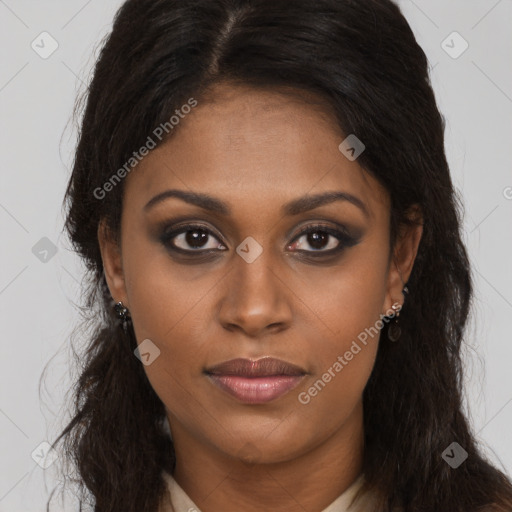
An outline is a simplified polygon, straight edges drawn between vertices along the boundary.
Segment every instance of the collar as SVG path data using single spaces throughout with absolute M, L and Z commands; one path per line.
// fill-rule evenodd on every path
M 353 503 L 355 495 L 364 482 L 364 475 L 361 473 L 357 479 L 339 496 L 328 506 L 320 512 L 364 512 L 370 509 L 371 505 L 375 499 L 374 495 L 365 494 Z M 167 484 L 168 490 L 164 507 L 159 512 L 201 512 L 200 508 L 195 504 L 176 481 L 171 474 L 164 471 L 163 476 Z

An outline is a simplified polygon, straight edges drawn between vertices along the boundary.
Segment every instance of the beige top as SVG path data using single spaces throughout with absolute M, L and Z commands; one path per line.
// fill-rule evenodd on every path
M 360 473 L 360 476 L 337 498 L 326 508 L 320 512 L 366 512 L 370 510 L 375 499 L 374 495 L 366 494 L 362 496 L 350 506 L 351 502 L 357 491 L 364 482 L 364 475 Z M 190 498 L 169 473 L 165 472 L 162 474 L 168 485 L 169 492 L 167 494 L 164 507 L 158 512 L 202 512 L 199 508 Z

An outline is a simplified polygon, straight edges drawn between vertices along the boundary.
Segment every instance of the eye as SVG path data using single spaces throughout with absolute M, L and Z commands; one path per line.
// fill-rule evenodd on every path
M 317 224 L 309 226 L 301 231 L 287 247 L 291 251 L 308 254 L 317 257 L 332 255 L 342 252 L 346 248 L 356 245 L 360 240 L 349 234 L 347 230 L 326 225 Z M 168 250 L 178 253 L 189 255 L 193 253 L 202 254 L 210 254 L 215 252 L 228 250 L 227 248 L 210 228 L 199 224 L 186 224 L 170 230 L 165 230 L 160 237 L 161 242 Z
M 340 252 L 347 247 L 351 247 L 357 244 L 358 240 L 343 230 L 324 225 L 314 225 L 302 230 L 292 243 L 287 248 L 300 252 L 311 253 L 317 252 L 321 255 L 329 254 L 329 255 Z M 308 249 L 308 246 L 312 248 L 312 250 Z
M 180 252 L 186 253 L 195 252 L 208 252 L 218 250 L 226 250 L 226 247 L 216 238 L 211 230 L 203 226 L 194 224 L 190 224 L 177 228 L 170 232 L 164 233 L 161 238 L 163 244 L 170 249 Z

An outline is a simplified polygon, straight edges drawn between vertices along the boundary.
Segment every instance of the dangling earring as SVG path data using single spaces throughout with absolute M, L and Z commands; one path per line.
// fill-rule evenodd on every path
M 397 342 L 401 335 L 401 328 L 399 324 L 398 318 L 400 314 L 401 305 L 397 304 L 394 304 L 391 306 L 395 313 L 394 321 L 389 325 L 388 330 L 388 337 L 391 342 Z
M 121 321 L 122 327 L 125 333 L 129 332 L 128 331 L 128 324 L 130 323 L 131 319 L 128 309 L 124 306 L 122 302 L 119 302 L 115 304 L 114 309 L 117 316 Z
M 389 325 L 388 330 L 388 337 L 391 342 L 397 342 L 401 335 L 401 327 L 398 318 L 400 314 L 400 310 L 402 309 L 403 305 L 396 303 L 391 306 L 395 313 L 395 317 L 393 322 Z M 403 290 L 404 295 L 410 293 L 406 285 Z

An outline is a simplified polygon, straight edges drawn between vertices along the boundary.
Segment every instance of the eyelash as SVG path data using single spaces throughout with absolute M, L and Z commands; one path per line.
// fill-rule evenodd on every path
M 305 253 L 316 258 L 336 255 L 358 243 L 359 239 L 350 235 L 344 230 L 321 224 L 315 224 L 302 229 L 287 246 L 294 244 L 302 237 L 312 233 L 325 233 L 332 236 L 338 240 L 339 245 L 333 249 L 325 250 L 308 250 L 298 249 L 293 252 Z M 184 254 L 188 256 L 193 254 L 205 256 L 219 251 L 223 251 L 226 249 L 191 249 L 189 250 L 176 247 L 172 241 L 177 236 L 192 231 L 200 231 L 217 239 L 219 238 L 213 231 L 203 225 L 191 223 L 163 233 L 160 238 L 161 243 L 169 250 L 180 254 Z M 219 245 L 226 246 L 219 239 Z

